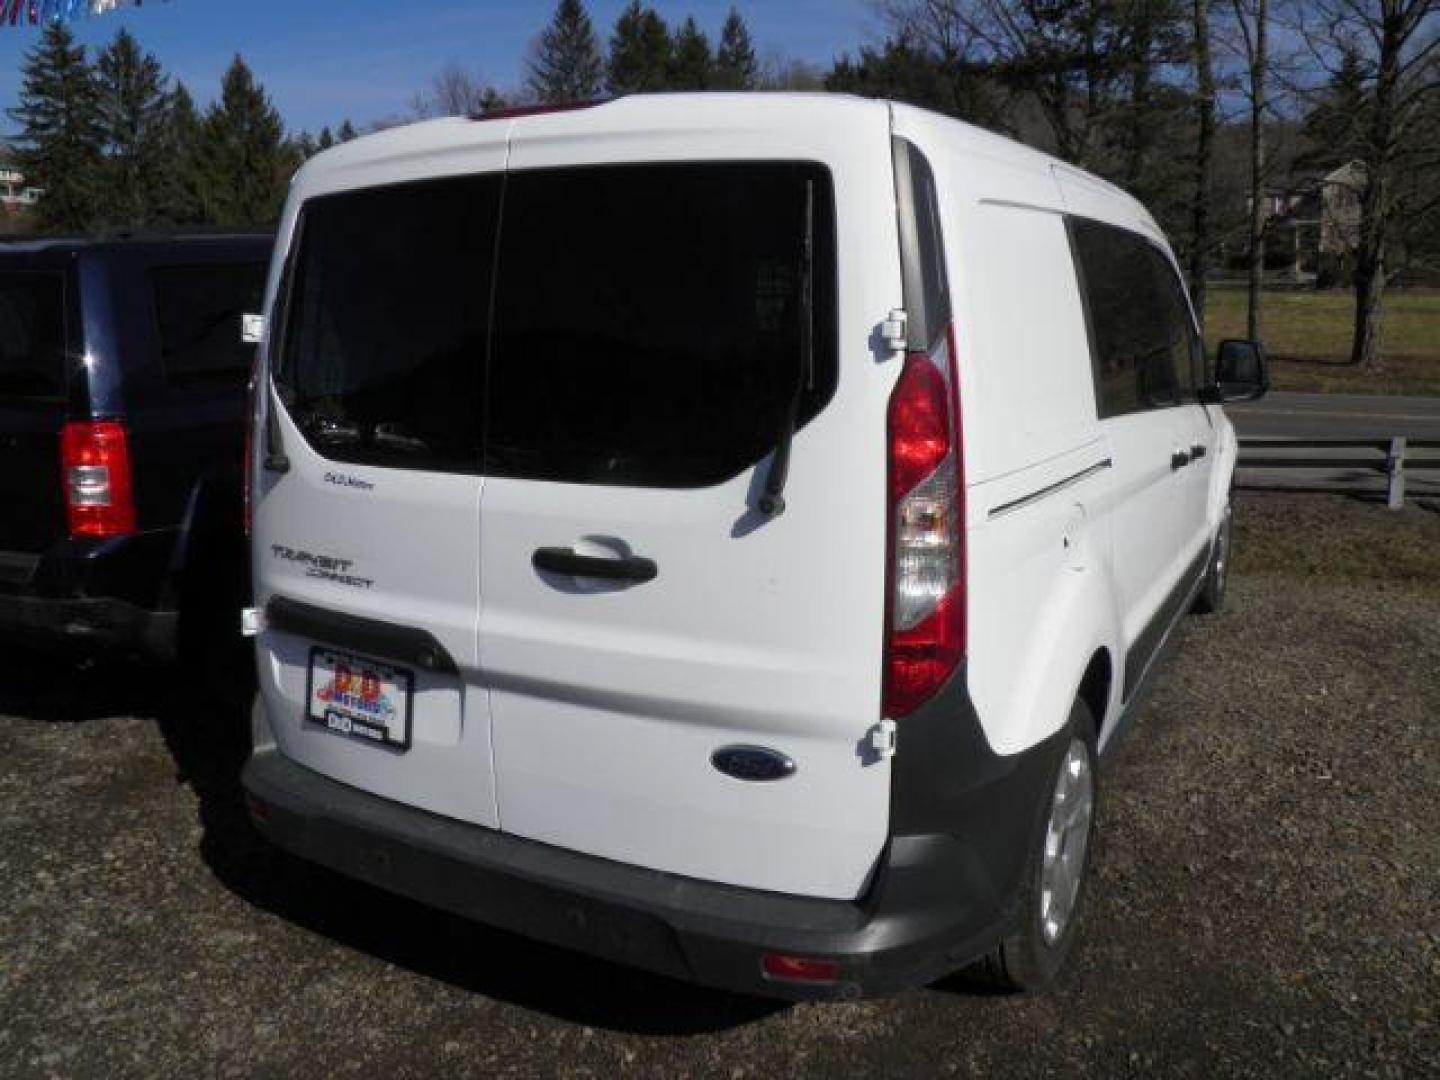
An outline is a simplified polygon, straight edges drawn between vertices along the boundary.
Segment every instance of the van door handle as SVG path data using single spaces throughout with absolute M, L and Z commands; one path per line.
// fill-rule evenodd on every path
M 1170 463 L 1172 470 L 1177 470 L 1184 467 L 1190 463 L 1191 459 L 1190 454 L 1183 450 L 1176 450 L 1172 452 Z
M 1198 444 L 1191 447 L 1191 460 L 1196 461 L 1206 456 L 1208 449 L 1204 444 Z
M 653 560 L 639 556 L 630 556 L 615 558 L 583 555 L 569 548 L 555 547 L 541 547 L 532 554 L 532 565 L 538 570 L 580 577 L 641 583 L 653 580 L 658 575 L 658 566 Z

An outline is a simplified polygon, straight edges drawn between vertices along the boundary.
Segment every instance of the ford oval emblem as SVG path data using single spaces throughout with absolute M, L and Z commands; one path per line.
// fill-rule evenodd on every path
M 771 749 L 753 746 L 730 746 L 719 749 L 712 754 L 711 761 L 717 770 L 736 779 L 752 782 L 766 782 L 786 779 L 796 772 L 796 763 L 786 755 Z

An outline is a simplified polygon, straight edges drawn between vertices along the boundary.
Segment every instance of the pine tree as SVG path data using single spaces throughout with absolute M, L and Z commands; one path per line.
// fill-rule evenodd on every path
M 173 168 L 165 143 L 169 108 L 168 79 L 153 54 L 143 53 L 130 31 L 121 29 L 110 46 L 101 54 L 97 62 L 104 144 L 107 157 L 105 175 L 107 193 L 103 216 L 111 224 L 127 227 L 142 226 L 162 216 L 157 205 L 167 173 Z
M 723 26 L 721 36 L 714 63 L 713 84 L 716 89 L 736 91 L 753 90 L 757 85 L 758 67 L 752 39 L 745 21 L 738 11 L 732 7 Z
M 671 55 L 671 41 L 665 22 L 652 8 L 644 7 L 639 0 L 632 0 L 617 20 L 611 39 L 607 70 L 608 91 L 616 95 L 659 91 L 665 88 L 668 80 Z
M 26 55 L 18 106 L 8 113 L 22 127 L 17 143 L 18 164 L 30 184 L 45 190 L 36 210 L 40 228 L 53 231 L 85 231 L 94 221 L 103 191 L 104 139 L 96 80 L 84 51 L 64 24 L 51 23 L 45 30 L 39 45 Z
M 691 16 L 687 18 L 675 35 L 672 46 L 670 77 L 668 81 L 671 89 L 683 91 L 696 91 L 708 89 L 711 81 L 713 61 L 709 41 Z
M 278 215 L 293 162 L 293 152 L 287 142 L 280 116 L 242 58 L 237 55 L 223 78 L 221 100 L 210 108 L 203 123 L 200 155 L 207 198 L 207 217 L 217 225 L 248 225 L 272 222 Z
M 336 137 L 339 143 L 347 143 L 359 137 L 358 133 L 351 121 L 348 118 L 343 121 L 338 130 Z
M 604 68 L 599 44 L 591 21 L 580 0 L 560 0 L 549 26 L 541 33 L 530 58 L 528 85 L 537 98 L 546 103 L 560 103 L 592 99 L 600 93 Z
M 317 152 L 322 152 L 331 148 L 337 143 L 334 135 L 329 127 L 325 126 L 321 130 L 316 143 Z
M 162 172 L 158 188 L 152 196 L 156 219 L 173 224 L 199 224 L 209 219 L 206 210 L 207 195 L 205 178 L 200 158 L 203 123 L 192 97 L 183 83 L 177 82 L 168 99 L 163 130 L 163 158 L 170 164 Z

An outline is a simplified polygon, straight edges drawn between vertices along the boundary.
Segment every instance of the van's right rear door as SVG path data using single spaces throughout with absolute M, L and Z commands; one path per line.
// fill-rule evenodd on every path
M 707 133 L 705 104 L 676 101 L 633 145 L 648 160 L 624 161 L 625 140 L 603 131 L 606 115 L 624 126 L 624 100 L 573 121 L 563 115 L 516 125 L 498 263 L 481 542 L 481 653 L 491 693 L 499 814 L 505 832 L 667 873 L 784 893 L 851 899 L 863 889 L 889 831 L 890 765 L 866 749 L 879 715 L 885 568 L 885 403 L 899 365 L 876 362 L 874 329 L 901 297 L 887 110 L 791 109 L 794 131 Z M 768 516 L 757 507 L 795 393 L 799 419 L 782 514 Z M 724 750 L 755 747 L 787 758 L 794 772 L 767 779 L 747 774 Z M 713 114 L 735 124 L 739 111 L 716 107 Z

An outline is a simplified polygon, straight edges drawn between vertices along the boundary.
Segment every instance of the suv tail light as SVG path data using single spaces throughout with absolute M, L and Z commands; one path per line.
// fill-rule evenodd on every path
M 109 538 L 136 532 L 131 465 L 125 428 L 116 421 L 68 422 L 63 429 L 61 444 L 62 471 L 70 532 L 72 536 Z
M 955 669 L 965 652 L 965 608 L 963 564 L 964 491 L 952 329 L 933 353 L 911 352 L 891 396 L 888 411 L 889 443 L 889 565 L 883 715 L 888 718 L 904 717 L 933 696 Z

